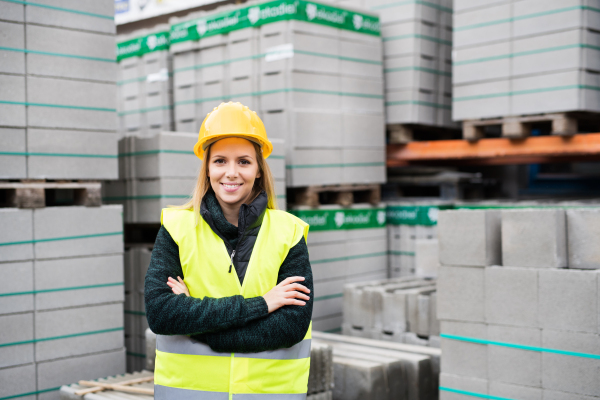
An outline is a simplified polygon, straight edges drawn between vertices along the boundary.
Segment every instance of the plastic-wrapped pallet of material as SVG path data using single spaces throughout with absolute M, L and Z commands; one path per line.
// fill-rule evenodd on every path
M 150 263 L 151 253 L 151 246 L 138 245 L 127 248 L 124 255 L 125 279 L 125 305 L 124 309 L 125 331 L 125 336 L 127 355 L 127 372 L 139 371 L 144 368 L 146 361 L 146 349 L 145 332 L 148 326 L 145 314 L 144 289 L 144 283 L 146 272 Z
M 379 183 L 385 181 L 385 130 L 383 94 L 382 48 L 378 18 L 372 13 L 334 6 L 322 2 L 282 0 L 278 2 L 246 3 L 240 6 L 225 6 L 209 13 L 198 13 L 182 19 L 172 18 L 171 23 L 171 52 L 173 56 L 174 100 L 175 127 L 179 131 L 198 131 L 203 117 L 222 101 L 239 101 L 259 114 L 270 137 L 284 139 L 286 145 L 287 185 L 292 187 L 347 183 Z
M 456 127 L 451 118 L 451 86 L 452 12 L 452 0 L 437 0 L 425 2 L 399 2 L 392 0 L 337 0 L 336 4 L 359 6 L 379 14 L 383 41 L 386 108 L 386 123 L 394 125 L 399 124 L 413 124 L 452 128 Z
M 122 210 L 120 206 L 86 207 L 72 207 L 67 206 L 35 209 L 0 209 L 0 223 L 11 228 L 0 236 L 2 247 L 0 263 L 6 278 L 0 286 L 0 393 L 5 398 L 33 396 L 42 399 L 58 399 L 58 386 L 81 379 L 90 379 L 95 376 L 123 373 L 125 368 L 125 355 L 123 345 L 123 265 Z
M 106 203 L 121 204 L 125 207 L 125 223 L 159 223 L 161 209 L 171 205 L 179 205 L 184 203 L 191 195 L 196 183 L 201 161 L 193 154 L 193 147 L 197 140 L 197 134 L 174 132 L 162 132 L 150 137 L 143 137 L 131 136 L 122 138 L 119 143 L 119 172 L 121 180 L 114 182 L 106 182 L 103 186 L 103 198 Z
M 117 57 L 119 72 L 118 90 L 119 130 L 120 136 L 136 135 L 145 137 L 154 135 L 162 131 L 169 131 L 173 129 L 172 108 L 172 82 L 170 74 L 171 64 L 169 49 L 169 24 L 161 24 L 149 29 L 143 29 L 117 37 Z
M 600 96 L 595 88 L 599 87 L 600 53 L 598 46 L 600 41 L 598 12 L 579 1 L 568 2 L 531 0 L 515 1 L 508 0 L 487 4 L 481 4 L 467 0 L 455 0 L 453 58 L 453 120 L 461 120 L 571 111 L 600 111 Z
M 428 271 L 417 271 L 415 261 L 416 244 L 418 240 L 431 239 L 437 238 L 437 231 L 436 227 L 439 210 L 451 208 L 452 204 L 447 202 L 432 200 L 415 200 L 413 201 L 389 202 L 387 208 L 390 272 L 391 277 L 409 276 L 417 274 L 423 276 L 432 276 Z
M 428 338 L 439 336 L 439 324 L 437 320 L 436 281 L 428 278 L 403 277 L 386 280 L 344 285 L 344 316 L 343 331 L 344 335 L 392 341 L 401 343 L 436 346 L 437 341 L 436 337 L 430 344 Z
M 275 185 L 275 190 L 278 203 L 278 208 L 285 211 L 287 207 L 286 184 L 285 178 L 286 174 L 285 161 L 285 143 L 283 139 L 270 139 L 273 145 L 273 150 L 271 154 L 267 159 L 267 162 L 272 173 Z
M 356 204 L 349 208 L 343 208 L 337 205 L 321 206 L 318 210 L 302 206 L 289 211 L 310 224 L 308 246 L 314 281 L 313 329 L 325 331 L 340 331 L 342 324 L 343 288 L 345 283 L 387 278 L 387 244 L 385 208 L 381 205 L 376 207 L 366 204 Z
M 51 9 L 46 4 L 2 3 L 2 22 L 0 22 L 2 63 L 0 68 L 0 179 L 117 179 L 116 72 L 114 38 L 114 2 L 108 0 L 86 3 L 78 2 Z

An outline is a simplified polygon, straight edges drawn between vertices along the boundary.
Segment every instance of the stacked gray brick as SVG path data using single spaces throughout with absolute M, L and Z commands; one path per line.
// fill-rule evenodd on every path
M 287 185 L 293 187 L 327 184 L 354 183 L 379 183 L 385 181 L 383 75 L 380 37 L 313 23 L 323 18 L 341 18 L 348 22 L 355 15 L 353 9 L 329 10 L 325 16 L 317 4 L 307 4 L 313 22 L 290 20 L 261 24 L 259 11 L 256 26 L 205 37 L 199 40 L 172 43 L 173 63 L 175 125 L 178 131 L 198 131 L 204 116 L 222 101 L 239 101 L 256 111 L 262 119 L 270 137 L 284 140 L 286 145 Z M 262 3 L 253 3 L 242 6 L 226 6 L 209 13 L 198 13 L 185 18 L 171 20 L 172 39 L 180 30 L 177 24 L 187 22 L 204 34 L 204 20 L 217 14 L 249 7 L 260 7 Z M 306 10 L 297 9 L 302 15 Z
M 390 341 L 402 343 L 437 347 L 439 342 L 439 326 L 437 319 L 436 284 L 435 280 L 412 277 L 402 277 L 384 280 L 346 284 L 344 288 L 344 307 L 343 334 L 350 336 Z
M 21 4 L 2 1 L 2 14 L 0 18 L 0 44 L 3 62 L 0 68 L 0 145 L 0 177 L 4 179 L 117 179 L 116 93 L 115 30 L 113 19 L 113 4 L 108 0 L 93 2 L 61 1 L 57 3 Z
M 456 124 L 452 122 L 451 113 L 452 90 L 451 86 L 452 14 L 452 1 L 444 0 L 437 0 L 425 2 L 399 2 L 392 0 L 339 0 L 337 4 L 346 4 L 362 7 L 379 14 L 383 41 L 386 108 L 386 123 L 392 132 L 398 131 L 397 125 L 419 125 L 455 128 Z M 410 133 L 405 137 L 400 129 L 397 140 L 411 140 Z
M 290 211 L 311 225 L 308 244 L 314 281 L 315 303 L 313 309 L 313 330 L 341 332 L 344 285 L 347 283 L 386 279 L 388 275 L 387 268 L 387 239 L 385 219 L 385 209 L 382 204 L 376 207 L 366 204 L 354 204 L 350 209 L 335 205 L 323 205 L 317 210 L 306 207 L 296 207 Z
M 597 246 L 589 244 L 598 240 L 598 208 L 579 207 L 501 210 L 445 211 L 440 214 L 439 231 L 441 268 L 438 283 L 438 312 L 441 324 L 443 358 L 440 381 L 440 399 L 466 399 L 471 397 L 461 391 L 479 395 L 509 398 L 541 398 L 558 399 L 575 398 L 596 399 L 600 390 L 595 372 L 600 366 L 598 354 L 600 335 L 598 316 L 600 271 L 597 267 Z
M 134 135 L 142 137 L 151 136 L 160 132 L 173 130 L 171 59 L 168 49 L 169 24 L 160 24 L 150 29 L 140 29 L 126 35 L 121 35 L 117 38 L 118 44 L 119 69 L 118 92 L 119 132 L 121 137 Z
M 54 207 L 31 210 L 6 208 L 0 210 L 1 225 L 11 227 L 0 239 L 3 248 L 0 265 L 7 275 L 0 287 L 0 395 L 4 398 L 22 397 L 28 399 L 58 399 L 58 387 L 65 383 L 124 372 L 125 355 L 123 345 L 123 248 L 121 206 L 104 206 L 97 208 L 75 207 Z
M 471 0 L 455 0 L 454 10 L 453 73 L 453 120 L 461 120 L 573 111 L 600 111 L 600 98 L 596 89 L 599 85 L 598 74 L 600 68 L 598 44 L 600 40 L 598 11 L 581 1 L 508 0 L 484 3 Z

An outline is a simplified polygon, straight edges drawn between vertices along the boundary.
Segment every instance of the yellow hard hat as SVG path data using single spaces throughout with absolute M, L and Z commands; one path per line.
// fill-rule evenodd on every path
M 204 152 L 209 145 L 217 141 L 226 137 L 241 137 L 261 145 L 262 154 L 265 159 L 271 154 L 273 147 L 271 143 L 268 139 L 264 125 L 256 113 L 240 103 L 227 102 L 229 103 L 222 103 L 206 116 L 200 128 L 198 141 L 194 147 L 194 153 L 202 160 Z

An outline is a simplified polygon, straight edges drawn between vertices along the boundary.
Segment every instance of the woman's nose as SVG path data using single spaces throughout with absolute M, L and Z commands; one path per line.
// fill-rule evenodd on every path
M 226 176 L 229 178 L 236 178 L 237 176 L 237 165 L 236 167 L 235 163 L 230 163 L 228 167 L 226 172 Z

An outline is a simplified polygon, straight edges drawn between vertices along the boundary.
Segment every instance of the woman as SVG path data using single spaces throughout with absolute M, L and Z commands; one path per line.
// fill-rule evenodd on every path
M 157 334 L 155 381 L 155 399 L 225 400 L 302 399 L 306 397 L 309 366 L 312 304 L 312 276 L 306 244 L 307 224 L 288 213 L 276 210 L 276 199 L 271 172 L 265 160 L 273 150 L 260 118 L 245 106 L 231 102 L 222 104 L 207 115 L 201 127 L 195 154 L 202 159 L 202 166 L 192 200 L 180 207 L 163 209 L 160 228 L 145 281 L 146 313 L 150 329 Z

